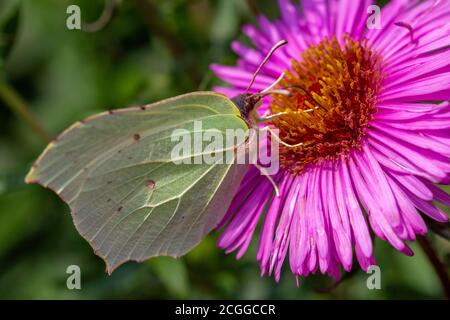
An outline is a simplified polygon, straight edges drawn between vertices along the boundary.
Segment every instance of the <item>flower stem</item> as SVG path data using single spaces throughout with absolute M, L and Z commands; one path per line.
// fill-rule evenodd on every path
M 448 274 L 444 265 L 440 260 L 431 244 L 427 238 L 423 236 L 418 236 L 418 242 L 427 256 L 435 271 L 439 279 L 443 289 L 445 295 L 447 299 L 450 299 L 450 282 Z
M 40 137 L 43 142 L 47 143 L 51 140 L 51 136 L 49 133 L 41 123 L 29 109 L 26 103 L 20 95 L 16 92 L 14 88 L 4 81 L 0 81 L 0 97 L 4 102 L 6 106 L 20 118 L 29 125 L 34 132 Z
M 260 15 L 261 15 L 261 13 L 257 4 L 255 0 L 246 0 L 247 4 L 252 13 L 257 17 Z

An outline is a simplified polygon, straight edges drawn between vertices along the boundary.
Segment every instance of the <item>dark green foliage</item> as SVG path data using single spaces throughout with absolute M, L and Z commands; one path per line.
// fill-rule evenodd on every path
M 83 20 L 93 22 L 103 11 L 103 1 L 77 0 L 0 0 L 0 83 L 5 81 L 19 92 L 35 115 L 52 134 L 56 134 L 75 121 L 108 109 L 150 102 L 187 92 L 211 88 L 215 80 L 208 68 L 211 62 L 233 63 L 235 58 L 228 46 L 232 39 L 245 39 L 239 31 L 242 23 L 255 21 L 252 11 L 243 0 L 124 0 L 107 27 L 96 33 L 70 31 L 65 27 L 66 9 L 69 4 L 77 4 L 81 7 Z M 330 293 L 320 294 L 314 289 L 330 287 L 333 283 L 329 279 L 317 276 L 302 280 L 298 289 L 286 263 L 279 285 L 270 277 L 260 278 L 256 255 L 257 242 L 255 238 L 248 252 L 239 262 L 216 248 L 216 234 L 211 235 L 192 252 L 182 259 L 158 258 L 143 264 L 127 263 L 110 276 L 105 273 L 103 261 L 94 255 L 90 247 L 76 232 L 66 205 L 51 192 L 37 186 L 27 186 L 22 181 L 33 160 L 43 149 L 45 144 L 0 98 L 0 298 L 80 299 L 85 298 L 270 298 L 284 299 L 339 298 L 371 299 L 376 298 L 442 298 L 441 287 L 432 267 L 418 246 L 411 245 L 417 255 L 408 259 L 380 240 L 375 243 L 376 255 L 382 270 L 382 290 L 369 291 L 366 287 L 367 275 L 359 269 Z M 66 285 L 68 265 L 80 265 L 82 273 L 82 290 L 67 290 Z M 275 1 L 257 1 L 259 9 L 271 17 L 276 17 Z M 431 236 L 442 257 L 449 254 L 450 246 L 443 238 Z

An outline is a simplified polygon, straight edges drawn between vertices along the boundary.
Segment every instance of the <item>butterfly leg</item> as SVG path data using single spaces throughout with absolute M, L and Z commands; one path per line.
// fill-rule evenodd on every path
M 284 115 L 285 115 L 289 114 L 286 112 L 282 112 L 266 116 L 260 116 L 256 110 L 252 110 L 249 115 L 252 120 L 255 124 L 256 125 L 269 122 L 278 118 Z
M 274 189 L 277 197 L 281 196 L 280 195 L 279 189 L 278 186 L 271 176 L 268 174 L 264 167 L 261 166 L 257 164 L 254 164 L 257 169 L 261 172 L 261 174 L 265 176 L 273 186 Z
M 255 124 L 255 127 L 260 131 L 268 131 L 275 139 L 277 141 L 281 144 L 287 147 L 293 148 L 298 147 L 303 145 L 303 143 L 293 144 L 295 145 L 289 144 L 287 143 L 281 140 L 281 139 L 270 127 L 266 126 L 262 128 L 257 127 L 260 124 L 265 123 L 278 118 L 282 116 L 287 114 L 286 112 L 282 112 L 275 114 L 263 117 L 259 116 L 257 112 L 253 110 L 250 114 L 250 115 L 252 119 Z
M 281 117 L 281 116 L 289 114 L 288 112 L 278 112 L 280 113 L 273 114 L 266 116 L 260 116 L 258 112 L 256 110 L 252 110 L 249 115 L 249 116 L 256 125 L 263 124 L 261 123 L 266 123 Z M 316 107 L 313 109 L 302 110 L 301 112 L 305 113 L 309 113 L 314 112 L 315 109 L 319 109 Z M 283 91 L 284 90 L 280 90 L 275 92 L 273 93 L 279 93 Z M 260 106 L 259 104 L 258 109 Z
M 291 148 L 299 147 L 303 145 L 303 141 L 302 143 L 294 144 L 289 144 L 281 140 L 281 138 L 269 127 L 267 126 L 260 129 L 258 129 L 262 132 L 266 131 L 270 133 L 274 139 L 284 146 Z

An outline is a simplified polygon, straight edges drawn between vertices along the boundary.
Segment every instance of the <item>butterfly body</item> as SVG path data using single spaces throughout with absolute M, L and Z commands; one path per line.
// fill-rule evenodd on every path
M 240 111 L 241 115 L 247 122 L 252 127 L 255 123 L 254 119 L 252 116 L 252 111 L 254 111 L 257 107 L 261 100 L 261 97 L 258 95 L 252 95 L 248 93 L 244 93 L 237 96 L 231 99 L 232 101 Z

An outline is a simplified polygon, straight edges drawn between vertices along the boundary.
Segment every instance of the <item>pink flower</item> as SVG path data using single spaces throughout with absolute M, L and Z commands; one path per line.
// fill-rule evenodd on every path
M 280 172 L 273 177 L 280 189 L 281 197 L 275 197 L 272 185 L 255 167 L 250 170 L 221 225 L 224 230 L 217 244 L 228 253 L 236 250 L 238 259 L 245 253 L 258 224 L 262 222 L 257 257 L 263 274 L 274 274 L 277 282 L 287 253 L 291 270 L 295 276 L 306 276 L 317 271 L 339 279 L 341 266 L 348 271 L 352 268 L 353 248 L 361 268 L 366 270 L 374 261 L 371 232 L 408 256 L 413 254 L 405 242 L 428 232 L 420 213 L 443 223 L 449 219 L 432 201 L 450 205 L 450 196 L 435 185 L 450 183 L 450 110 L 449 105 L 450 91 L 450 7 L 447 1 L 392 0 L 381 12 L 382 29 L 367 29 L 366 22 L 370 15 L 366 12 L 372 1 L 336 0 L 309 0 L 297 5 L 288 0 L 279 0 L 281 18 L 273 23 L 261 15 L 258 28 L 248 25 L 243 28 L 244 33 L 254 42 L 255 50 L 235 41 L 231 46 L 240 58 L 235 66 L 211 65 L 212 70 L 232 87 L 216 89 L 232 97 L 243 92 L 264 55 L 278 40 L 287 39 L 289 44 L 278 50 L 257 78 L 251 90 L 260 91 L 270 85 L 284 70 L 287 74 L 279 87 L 296 85 L 294 97 L 275 95 L 265 100 L 261 110 L 265 113 L 289 112 L 270 124 L 279 129 L 281 139 L 291 144 L 303 142 L 303 146 L 294 148 L 280 147 Z

